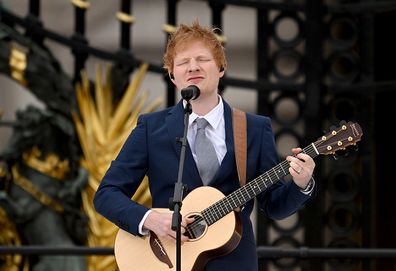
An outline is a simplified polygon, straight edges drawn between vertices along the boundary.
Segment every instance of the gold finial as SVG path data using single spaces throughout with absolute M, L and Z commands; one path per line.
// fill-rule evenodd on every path
M 227 41 L 227 37 L 223 35 L 221 35 L 215 34 L 217 39 L 219 40 L 217 41 L 219 41 L 224 45 L 225 45 Z
M 170 34 L 175 32 L 176 30 L 176 26 L 168 24 L 164 24 L 163 23 L 162 28 L 166 33 Z
M 72 4 L 77 7 L 82 9 L 86 9 L 90 7 L 90 3 L 88 1 L 80 0 L 71 0 Z
M 124 12 L 117 12 L 116 14 L 116 18 L 125 23 L 127 23 L 131 24 L 135 22 L 136 21 L 135 17 L 131 15 Z
M 18 49 L 16 44 L 13 44 L 11 48 L 10 56 L 9 61 L 11 77 L 20 83 L 25 86 L 27 85 L 27 82 L 25 78 L 25 72 L 27 65 L 27 60 L 26 53 L 23 49 L 19 48 Z

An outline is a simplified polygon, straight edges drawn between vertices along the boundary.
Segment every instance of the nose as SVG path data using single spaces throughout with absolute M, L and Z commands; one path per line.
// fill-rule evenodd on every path
M 200 69 L 199 63 L 194 59 L 191 59 L 189 63 L 188 70 L 190 72 L 199 71 Z

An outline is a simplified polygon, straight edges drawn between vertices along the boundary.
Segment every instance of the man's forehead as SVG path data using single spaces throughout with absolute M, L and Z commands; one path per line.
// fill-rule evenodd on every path
M 199 41 L 187 41 L 189 42 L 184 42 L 176 47 L 175 49 L 176 55 L 175 53 L 175 58 L 182 58 L 189 54 L 190 48 L 195 53 L 198 55 L 211 55 L 212 53 L 208 46 L 203 42 Z

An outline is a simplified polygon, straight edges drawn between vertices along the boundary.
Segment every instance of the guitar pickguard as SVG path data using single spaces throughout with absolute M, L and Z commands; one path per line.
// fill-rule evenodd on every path
M 160 261 L 168 265 L 169 269 L 170 268 L 174 267 L 167 253 L 165 248 L 162 244 L 160 240 L 154 232 L 150 232 L 150 246 L 154 254 L 158 259 Z

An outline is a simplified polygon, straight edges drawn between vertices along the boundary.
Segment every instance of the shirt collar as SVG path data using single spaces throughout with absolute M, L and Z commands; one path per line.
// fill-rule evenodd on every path
M 219 99 L 219 103 L 217 104 L 215 108 L 214 108 L 204 116 L 198 116 L 196 113 L 192 112 L 189 119 L 189 126 L 191 126 L 194 121 L 198 118 L 201 117 L 201 118 L 205 118 L 214 129 L 218 129 L 217 128 L 223 116 L 224 110 L 224 104 L 222 99 L 220 95 L 218 95 Z M 184 106 L 186 105 L 186 101 L 183 100 L 183 104 Z

